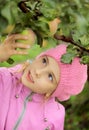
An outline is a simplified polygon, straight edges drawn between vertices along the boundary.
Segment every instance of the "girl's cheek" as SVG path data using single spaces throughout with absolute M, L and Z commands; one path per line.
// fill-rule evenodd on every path
M 44 80 L 49 83 L 50 81 L 48 77 L 48 73 L 44 75 Z
M 45 84 L 50 84 L 50 81 L 47 75 L 44 75 L 43 80 L 44 84 L 47 83 Z

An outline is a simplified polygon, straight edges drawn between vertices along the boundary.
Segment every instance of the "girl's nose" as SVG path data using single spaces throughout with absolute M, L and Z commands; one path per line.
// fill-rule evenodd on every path
M 46 71 L 43 69 L 36 69 L 35 72 L 36 76 L 39 77 Z
M 39 69 L 37 69 L 36 68 L 35 73 L 37 77 L 40 77 L 41 74 L 41 70 Z

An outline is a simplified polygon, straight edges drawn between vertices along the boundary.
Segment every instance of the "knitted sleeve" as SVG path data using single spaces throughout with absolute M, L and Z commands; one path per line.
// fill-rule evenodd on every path
M 20 67 L 20 65 L 17 65 L 13 67 L 1 67 L 0 70 L 0 93 L 3 93 L 1 94 L 9 92 L 10 88 L 12 84 L 12 73 L 13 73 L 19 69 Z
M 3 91 L 7 91 L 7 88 L 10 83 L 11 76 L 10 73 L 6 67 L 1 67 L 0 70 L 0 93 L 3 93 Z

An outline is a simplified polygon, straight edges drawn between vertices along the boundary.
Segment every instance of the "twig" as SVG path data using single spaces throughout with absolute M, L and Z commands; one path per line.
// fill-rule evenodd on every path
M 87 51 L 85 52 L 89 53 L 89 50 L 88 50 L 85 48 L 74 42 L 74 41 L 71 37 L 67 37 L 63 35 L 61 35 L 55 34 L 54 37 L 55 39 L 64 41 L 65 42 L 69 42 L 74 45 L 78 47 L 83 51 Z
M 88 50 L 85 48 L 74 42 L 74 40 L 70 37 L 65 37 L 64 35 L 60 35 L 56 34 L 54 36 L 55 39 L 65 41 L 63 42 L 68 42 L 80 48 L 81 50 L 86 52 L 89 53 L 89 50 Z M 87 69 L 88 79 L 87 79 L 89 82 L 89 64 L 88 67 L 88 71 Z

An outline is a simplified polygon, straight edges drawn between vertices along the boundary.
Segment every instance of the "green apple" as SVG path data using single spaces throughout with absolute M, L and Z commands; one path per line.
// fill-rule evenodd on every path
M 26 40 L 19 40 L 19 42 L 28 44 L 33 45 L 36 41 L 36 34 L 30 29 L 26 29 L 21 32 L 22 35 L 27 35 L 28 37 L 28 39 Z

